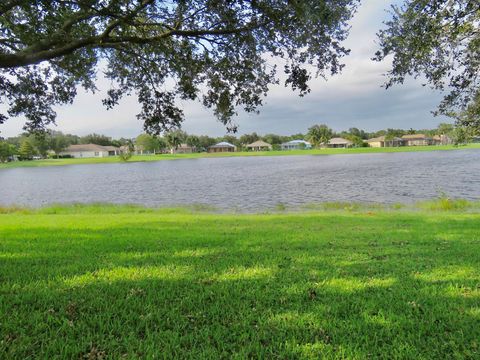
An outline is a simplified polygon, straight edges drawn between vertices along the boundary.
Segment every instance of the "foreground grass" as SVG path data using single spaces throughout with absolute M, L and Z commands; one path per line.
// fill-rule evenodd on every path
M 204 359 L 221 358 L 337 358 L 433 359 L 480 358 L 480 215 L 446 211 L 408 212 L 375 210 L 351 212 L 338 210 L 291 214 L 227 215 L 98 205 L 90 207 L 59 207 L 23 212 L 16 210 L 0 216 L 0 358 L 151 358 L 155 357 Z
M 463 146 L 446 145 L 436 146 L 419 146 L 403 147 L 381 148 L 361 148 L 339 149 L 323 149 L 303 150 L 281 151 L 244 152 L 226 153 L 203 153 L 183 154 L 139 155 L 134 155 L 128 162 L 145 162 L 167 160 L 190 159 L 224 157 L 266 156 L 312 155 L 358 154 L 365 153 L 382 153 L 405 152 L 458 150 L 461 149 L 480 149 L 480 143 L 476 143 Z M 55 159 L 50 159 L 30 161 L 21 161 L 6 163 L 0 163 L 0 169 L 5 168 L 28 167 L 53 166 L 80 164 L 113 163 L 122 162 L 121 158 L 116 157 L 96 158 Z

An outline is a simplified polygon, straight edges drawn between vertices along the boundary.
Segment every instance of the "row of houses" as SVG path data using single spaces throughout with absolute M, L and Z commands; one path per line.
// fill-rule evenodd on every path
M 384 136 L 379 137 L 370 139 L 366 141 L 370 147 L 386 147 L 409 146 L 419 146 L 440 145 L 444 145 L 451 144 L 452 140 L 449 136 L 445 135 L 436 135 L 432 137 L 427 136 L 423 134 L 411 134 L 407 135 L 400 137 L 387 138 Z
M 388 138 L 382 136 L 364 141 L 371 147 L 386 147 L 409 146 L 440 145 L 451 144 L 452 142 L 448 136 L 444 135 L 429 137 L 423 134 L 413 134 L 400 137 Z M 94 144 L 81 144 L 79 145 L 71 145 L 60 155 L 78 158 L 104 157 L 115 156 L 127 150 L 126 147 L 105 146 Z M 293 140 L 280 145 L 281 150 L 311 149 L 312 146 L 310 142 L 303 140 Z M 207 149 L 209 153 L 232 152 L 237 152 L 237 146 L 227 142 L 221 142 L 212 146 Z M 334 148 L 348 148 L 354 146 L 353 141 L 339 137 L 331 138 L 325 147 Z M 250 151 L 267 151 L 272 150 L 272 145 L 262 140 L 259 140 L 245 146 Z M 195 148 L 186 144 L 182 144 L 175 149 L 172 149 L 172 153 L 181 154 L 192 153 L 196 151 Z M 140 154 L 147 154 L 141 147 L 136 147 L 135 153 Z

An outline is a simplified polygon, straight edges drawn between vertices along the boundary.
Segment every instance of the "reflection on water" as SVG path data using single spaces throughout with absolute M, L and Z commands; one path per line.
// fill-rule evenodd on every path
M 207 204 L 223 209 L 234 209 L 253 211 L 268 209 L 279 203 L 294 206 L 315 202 L 334 201 L 394 203 L 392 202 L 412 202 L 433 198 L 444 192 L 450 196 L 474 200 L 480 198 L 480 151 L 475 150 L 345 155 L 215 158 L 137 163 L 100 164 L 51 167 L 6 169 L 0 170 L 0 205 L 40 206 L 54 203 L 91 202 L 133 203 L 151 206 L 185 205 L 196 203 Z

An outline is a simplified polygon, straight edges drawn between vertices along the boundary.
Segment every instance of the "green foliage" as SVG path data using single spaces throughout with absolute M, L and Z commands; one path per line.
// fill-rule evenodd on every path
M 472 132 L 471 128 L 460 126 L 456 126 L 451 134 L 453 142 L 456 145 L 464 145 L 470 142 L 472 138 Z
M 242 145 L 239 140 L 235 136 L 231 135 L 226 135 L 219 139 L 219 141 L 224 141 L 232 144 L 239 147 Z
M 48 135 L 49 134 L 41 132 L 43 133 L 34 133 L 28 136 L 28 140 L 34 148 L 34 152 L 42 157 L 46 157 L 49 149 L 49 142 Z
M 22 142 L 18 151 L 18 152 L 20 159 L 25 160 L 30 160 L 35 154 L 35 150 L 31 143 L 30 139 L 26 138 L 25 137 Z
M 93 133 L 82 137 L 80 138 L 78 143 L 81 144 L 95 144 L 105 146 L 113 146 L 112 138 L 104 135 L 98 134 Z
M 180 130 L 174 130 L 165 134 L 165 139 L 168 145 L 172 151 L 173 151 L 179 147 L 185 140 L 186 142 L 187 135 L 186 133 Z
M 282 136 L 274 134 L 267 134 L 263 136 L 262 137 L 263 141 L 264 141 L 272 145 L 272 146 L 279 145 L 285 142 L 287 142 L 289 141 L 289 137 L 285 136 Z
M 199 144 L 198 148 L 203 151 L 204 150 L 208 149 L 208 147 L 213 145 L 216 143 L 216 139 L 210 137 L 205 135 L 200 135 L 202 136 L 198 136 Z
M 462 199 L 452 199 L 446 196 L 440 196 L 437 200 L 424 202 L 419 204 L 421 208 L 433 211 L 464 211 L 475 206 L 475 204 L 466 200 Z
M 129 151 L 121 151 L 119 155 L 118 155 L 120 160 L 123 162 L 126 162 L 132 158 L 132 153 Z
M 16 150 L 15 146 L 8 143 L 4 141 L 0 140 L 0 162 L 5 162 L 9 160 L 16 152 Z
M 186 144 L 192 147 L 193 148 L 198 150 L 201 146 L 202 145 L 201 141 L 199 137 L 195 135 L 188 135 L 186 139 Z
M 251 133 L 253 134 L 245 134 L 241 136 L 240 135 L 239 142 L 240 144 L 245 146 L 246 145 L 250 144 L 258 140 L 260 140 L 260 136 L 255 132 Z
M 137 137 L 135 141 L 135 145 L 137 146 L 138 150 L 142 150 L 148 153 L 155 153 L 165 148 L 164 144 L 157 136 L 146 134 L 142 134 Z
M 369 144 L 367 144 L 358 136 L 350 134 L 346 135 L 345 134 L 345 139 L 346 139 L 352 142 L 354 148 L 355 147 L 364 147 Z
M 69 359 L 92 358 L 155 358 L 160 352 L 164 358 L 214 359 L 221 358 L 335 359 L 397 358 L 402 359 L 476 359 L 479 354 L 478 299 L 480 295 L 479 285 L 478 215 L 447 212 L 436 213 L 420 212 L 415 213 L 373 210 L 365 212 L 326 211 L 306 214 L 243 215 L 239 214 L 204 214 L 172 209 L 156 210 L 134 206 L 79 205 L 32 211 L 27 215 L 17 212 L 0 215 L 1 250 L 0 352 L 5 359 L 50 358 L 58 354 Z
M 454 125 L 449 123 L 440 123 L 437 128 L 437 132 L 436 130 L 437 135 L 449 135 L 453 133 L 454 129 Z
M 314 147 L 318 147 L 323 144 L 324 145 L 326 145 L 333 135 L 333 131 L 326 125 L 322 124 L 323 125 L 315 125 L 309 128 L 308 131 L 307 135 L 307 139 Z
M 361 139 L 368 139 L 369 136 L 368 135 L 365 131 L 354 127 L 355 128 L 349 128 L 348 133 Z
M 261 104 L 270 84 L 278 83 L 277 71 L 266 63 L 271 56 L 287 60 L 285 84 L 303 95 L 309 92 L 308 82 L 312 77 L 310 72 L 322 76 L 338 73 L 343 66 L 340 59 L 349 53 L 341 44 L 348 34 L 348 23 L 358 4 L 357 0 L 332 1 L 320 0 L 285 1 L 199 1 L 56 0 L 33 2 L 29 0 L 11 0 L 0 3 L 1 38 L 0 45 L 0 98 L 2 103 L 11 103 L 7 113 L 11 116 L 24 115 L 27 119 L 26 128 L 30 130 L 43 129 L 55 120 L 54 105 L 71 103 L 77 94 L 77 85 L 93 91 L 95 87 L 95 76 L 100 63 L 112 85 L 103 104 L 108 108 L 115 106 L 123 95 L 137 94 L 142 111 L 137 115 L 144 123 L 145 131 L 157 134 L 180 126 L 185 115 L 175 100 L 198 100 L 215 114 L 228 130 L 235 131 L 237 126 L 231 121 L 238 108 L 254 113 Z M 0 123 L 8 118 L 1 114 Z
M 456 115 L 457 121 L 457 125 L 461 127 L 465 127 L 469 129 L 474 136 L 480 136 L 480 90 L 478 90 L 474 98 L 465 109 Z
M 67 136 L 60 132 L 56 132 L 52 131 L 50 132 L 49 132 L 47 141 L 48 143 L 48 148 L 54 152 L 57 157 L 58 157 L 59 153 L 60 153 L 65 150 L 68 146 L 72 144 L 71 139 Z
M 404 0 L 402 5 L 394 5 L 391 12 L 392 18 L 386 22 L 386 28 L 379 33 L 380 49 L 375 56 L 378 61 L 388 58 L 392 64 L 392 68 L 388 73 L 389 79 L 387 83 L 387 87 L 397 83 L 403 83 L 407 76 L 424 77 L 433 88 L 443 91 L 449 91 L 440 104 L 437 113 L 453 116 L 475 104 L 479 96 L 479 87 L 480 83 L 477 75 L 480 71 L 480 63 L 478 59 L 480 52 L 480 43 L 479 30 L 480 12 L 478 6 L 478 1 L 468 0 L 453 1 L 447 0 Z M 389 59 L 392 54 L 394 59 Z

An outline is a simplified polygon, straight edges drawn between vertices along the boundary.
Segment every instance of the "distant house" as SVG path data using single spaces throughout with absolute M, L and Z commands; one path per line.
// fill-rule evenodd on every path
M 253 151 L 265 151 L 272 150 L 272 145 L 261 140 L 258 140 L 246 146 L 248 150 Z
M 328 141 L 327 147 L 332 148 L 347 148 L 352 146 L 353 144 L 354 143 L 349 140 L 343 138 L 337 137 L 335 138 L 333 138 Z
M 219 143 L 218 143 L 209 147 L 208 150 L 209 153 L 228 152 L 235 152 L 236 150 L 236 146 L 230 143 L 226 142 L 221 142 Z
M 435 145 L 445 145 L 452 144 L 453 142 L 453 140 L 447 135 L 441 134 L 443 135 L 437 135 L 433 136 L 433 141 Z
M 386 140 L 386 136 L 382 136 L 378 137 L 369 139 L 366 141 L 370 147 L 395 147 L 404 146 L 405 144 L 405 140 L 401 138 L 397 137 L 395 137 L 391 139 Z
M 284 150 L 290 150 L 307 149 L 311 149 L 312 147 L 311 143 L 308 142 L 303 140 L 294 140 L 281 144 L 281 149 Z
M 194 147 L 190 146 L 187 144 L 183 143 L 175 149 L 173 149 L 173 153 L 180 154 L 187 154 L 195 152 L 196 149 Z
M 104 157 L 113 156 L 121 154 L 120 148 L 112 146 L 105 146 L 94 144 L 81 144 L 77 145 L 71 145 L 66 149 L 59 154 L 65 156 L 70 156 L 74 158 L 81 158 Z
M 407 146 L 417 146 L 432 145 L 434 144 L 434 140 L 430 137 L 427 136 L 423 134 L 410 134 L 408 135 L 403 135 L 402 138 L 405 142 L 406 147 Z

